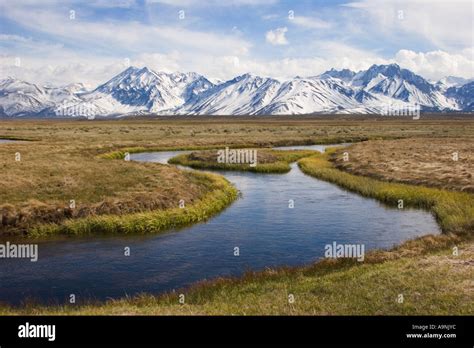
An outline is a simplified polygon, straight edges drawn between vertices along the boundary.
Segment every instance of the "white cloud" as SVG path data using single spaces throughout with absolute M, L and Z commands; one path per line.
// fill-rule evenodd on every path
M 76 20 L 69 19 L 69 13 L 49 11 L 39 9 L 35 10 L 34 16 L 22 7 L 16 7 L 12 6 L 5 11 L 9 18 L 30 29 L 39 32 L 46 33 L 60 40 L 67 40 L 77 45 L 81 45 L 88 50 L 105 50 L 110 52 L 111 46 L 116 51 L 129 51 L 141 53 L 145 50 L 166 50 L 185 49 L 192 50 L 193 54 L 204 53 L 218 54 L 224 52 L 241 55 L 246 54 L 251 47 L 251 43 L 235 35 L 227 35 L 219 33 L 199 31 L 188 29 L 181 22 L 179 26 L 161 25 L 147 25 L 137 22 L 121 22 L 115 21 L 89 22 L 81 19 L 79 13 Z
M 208 77 L 226 80 L 245 73 L 250 73 L 262 76 L 273 77 L 282 80 L 288 79 L 297 76 L 312 76 L 317 75 L 331 68 L 341 69 L 346 68 L 356 71 L 369 68 L 372 64 L 387 64 L 394 61 L 379 57 L 371 52 L 360 50 L 347 45 L 340 44 L 336 44 L 329 42 L 319 42 L 314 44 L 320 48 L 322 54 L 315 57 L 301 58 L 291 58 L 257 59 L 250 56 L 243 57 L 227 55 L 208 57 L 194 57 L 193 62 L 183 59 L 180 63 L 181 68 L 185 71 L 196 69 L 197 72 L 203 74 Z
M 209 6 L 253 6 L 270 5 L 275 3 L 279 0 L 224 0 L 209 0 L 205 1 L 201 0 L 146 0 L 146 3 L 150 4 L 157 3 L 172 6 L 178 7 Z
M 0 34 L 0 41 L 7 42 L 12 42 L 23 43 L 31 41 L 31 40 L 32 39 L 17 35 L 5 34 Z
M 464 1 L 455 0 L 454 7 L 460 4 L 461 8 L 449 9 L 444 5 L 433 2 L 417 1 L 409 2 L 402 0 L 396 3 L 392 0 L 371 2 L 364 0 L 349 4 L 345 11 L 363 11 L 364 17 L 357 17 L 361 12 L 345 14 L 344 20 L 339 22 L 324 14 L 297 16 L 286 23 L 310 30 L 304 32 L 313 36 L 302 36 L 297 40 L 296 31 L 303 32 L 296 27 L 292 27 L 291 46 L 285 47 L 281 56 L 275 56 L 273 51 L 265 57 L 256 55 L 252 42 L 244 38 L 245 29 L 233 28 L 228 35 L 220 31 L 194 30 L 187 21 L 181 21 L 175 25 L 165 25 L 158 20 L 148 24 L 131 21 L 88 21 L 82 12 L 77 13 L 76 21 L 69 20 L 69 13 L 58 0 L 49 0 L 46 9 L 41 3 L 30 0 L 19 0 L 5 5 L 3 15 L 25 28 L 31 37 L 2 33 L 0 37 L 1 54 L 0 59 L 1 76 L 13 76 L 33 82 L 63 84 L 74 82 L 84 82 L 94 85 L 102 83 L 126 68 L 125 59 L 129 58 L 132 65 L 149 67 L 157 71 L 194 71 L 211 78 L 228 79 L 247 72 L 284 79 L 296 76 L 313 76 L 333 67 L 337 69 L 348 68 L 355 71 L 366 69 L 373 64 L 386 64 L 395 62 L 427 78 L 436 79 L 449 75 L 473 78 L 474 46 L 472 42 L 472 22 L 466 23 L 466 17 L 470 19 L 468 7 Z M 378 51 L 358 48 L 351 44 L 361 42 L 353 38 L 373 38 L 384 32 L 384 52 L 398 52 L 391 56 L 382 56 Z M 399 48 L 414 47 L 415 41 L 405 44 L 406 36 L 397 41 L 394 37 L 401 31 L 422 37 L 422 43 L 438 43 L 440 48 L 429 48 L 419 52 Z M 287 27 L 280 27 L 265 33 L 266 41 L 273 45 L 288 45 Z M 237 0 L 220 2 L 216 6 L 268 4 L 274 0 Z M 317 31 L 328 28 L 341 28 L 340 32 L 331 31 L 332 40 L 322 40 Z M 173 4 L 193 6 L 208 6 L 193 0 L 173 0 Z M 123 7 L 133 5 L 133 0 L 121 0 L 115 4 Z M 109 6 L 105 0 L 95 0 L 93 7 Z M 14 65 L 16 56 L 21 58 L 21 68 Z M 397 18 L 398 10 L 403 10 L 404 17 L 402 21 Z M 270 10 L 266 18 L 270 20 L 277 20 Z M 285 12 L 278 20 L 286 21 Z M 58 1 L 55 7 L 48 6 L 54 1 Z M 391 42 L 398 46 L 387 49 Z M 259 39 L 264 33 L 258 31 Z
M 361 17 L 354 13 L 352 21 L 376 31 L 378 33 L 383 33 L 388 37 L 398 36 L 402 33 L 416 37 L 430 43 L 439 49 L 448 50 L 458 49 L 473 46 L 473 0 L 452 0 L 448 1 L 432 0 L 385 0 L 381 1 L 361 0 L 343 5 L 368 16 L 361 22 Z
M 228 55 L 198 55 L 193 57 L 174 51 L 167 54 L 159 53 L 144 53 L 130 58 L 130 64 L 139 67 L 147 66 L 156 71 L 163 71 L 167 72 L 180 71 L 184 72 L 193 71 L 204 75 L 209 78 L 215 78 L 226 80 L 248 72 L 259 75 L 272 77 L 283 80 L 297 76 L 314 76 L 332 68 L 340 69 L 347 68 L 354 71 L 365 70 L 373 64 L 381 64 L 398 63 L 401 67 L 409 69 L 423 77 L 436 80 L 449 75 L 470 78 L 474 77 L 472 71 L 473 61 L 469 51 L 452 54 L 443 51 L 417 52 L 406 50 L 400 50 L 392 59 L 386 59 L 369 52 L 365 52 L 349 46 L 320 42 L 320 47 L 325 52 L 324 56 L 307 58 L 289 58 L 266 60 L 247 57 Z M 80 57 L 71 52 L 64 51 L 62 55 L 57 55 L 52 59 L 22 58 L 22 67 L 14 66 L 15 57 L 7 56 L 0 57 L 0 67 L 4 76 L 11 76 L 37 83 L 67 84 L 73 82 L 84 82 L 94 87 L 106 81 L 126 68 L 128 61 L 115 59 L 106 59 L 98 57 Z
M 131 65 L 136 66 L 144 67 L 145 66 L 150 68 L 155 71 L 162 71 L 170 73 L 170 72 L 181 71 L 182 66 L 179 64 L 183 62 L 183 58 L 179 52 L 175 51 L 168 54 L 156 53 L 149 53 L 141 54 L 131 61 Z
M 281 27 L 273 30 L 268 31 L 265 36 L 267 42 L 273 45 L 286 45 L 288 44 L 288 40 L 287 40 L 285 35 L 289 28 L 285 27 Z
M 331 27 L 331 23 L 328 22 L 315 17 L 295 16 L 294 18 L 290 20 L 290 22 L 302 27 L 310 29 L 327 29 Z
M 400 65 L 428 79 L 437 80 L 446 76 L 456 76 L 468 78 L 474 77 L 474 57 L 472 54 L 472 49 L 467 49 L 455 54 L 451 54 L 440 50 L 423 53 L 424 52 L 416 52 L 409 50 L 399 50 L 395 56 L 395 61 Z
M 88 6 L 100 8 L 129 8 L 135 5 L 137 1 L 133 0 L 112 0 L 114 1 L 106 0 L 89 0 L 87 4 Z
M 261 17 L 261 19 L 266 21 L 270 20 L 274 20 L 279 18 L 280 16 L 277 14 L 266 14 Z

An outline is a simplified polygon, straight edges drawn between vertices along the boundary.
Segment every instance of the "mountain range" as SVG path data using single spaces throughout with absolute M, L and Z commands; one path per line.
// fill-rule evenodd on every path
M 384 65 L 373 65 L 367 70 L 356 72 L 347 69 L 339 70 L 332 69 L 316 76 L 308 77 L 296 77 L 285 81 L 248 74 L 241 75 L 225 82 L 214 83 L 205 77 L 196 73 L 172 73 L 156 72 L 146 67 L 140 68 L 130 67 L 103 84 L 92 90 L 87 90 L 81 82 L 60 87 L 42 86 L 9 77 L 0 81 L 0 116 L 7 117 L 115 117 L 132 115 L 271 115 L 334 113 L 380 113 L 389 106 L 403 108 L 419 104 L 421 111 L 442 112 L 460 111 L 465 112 L 474 112 L 474 81 L 456 77 L 447 77 L 439 81 L 431 82 L 396 64 Z

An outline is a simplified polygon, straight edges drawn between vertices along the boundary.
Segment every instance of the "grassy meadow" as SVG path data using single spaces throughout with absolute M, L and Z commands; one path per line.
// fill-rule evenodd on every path
M 154 296 L 149 294 L 97 303 L 61 306 L 43 306 L 30 303 L 20 307 L 0 306 L 0 314 L 67 314 L 94 315 L 123 314 L 186 315 L 277 314 L 300 315 L 453 314 L 474 315 L 474 196 L 472 192 L 472 140 L 474 136 L 474 119 L 465 117 L 449 118 L 423 117 L 419 120 L 338 117 L 331 119 L 321 117 L 275 118 L 202 118 L 96 121 L 69 121 L 36 120 L 0 121 L 0 138 L 23 139 L 28 141 L 0 144 L 0 192 L 1 236 L 20 235 L 27 239 L 63 234 L 69 235 L 103 233 L 157 233 L 173 227 L 206 219 L 223 209 L 237 197 L 236 189 L 219 175 L 178 170 L 175 166 L 124 161 L 125 152 L 189 149 L 195 152 L 174 159 L 174 163 L 200 168 L 216 168 L 214 148 L 258 148 L 260 173 L 289 171 L 289 162 L 297 161 L 304 173 L 394 206 L 402 199 L 405 206 L 429 210 L 435 215 L 444 234 L 418 238 L 389 250 L 375 250 L 367 253 L 364 263 L 349 259 L 328 259 L 302 267 L 271 269 L 260 272 L 250 272 L 240 278 L 226 278 L 203 282 L 177 292 Z M 267 148 L 272 146 L 339 143 L 355 142 L 344 150 L 332 149 L 323 154 L 312 151 L 292 151 L 285 153 Z M 457 149 L 461 162 L 453 164 L 448 159 Z M 225 169 L 248 170 L 249 165 L 237 165 Z M 66 207 L 72 198 L 78 206 L 72 211 Z M 179 293 L 186 294 L 185 304 L 179 304 Z M 186 209 L 177 208 L 181 199 L 186 200 Z M 350 161 L 341 160 L 347 150 Z M 15 153 L 21 153 L 21 161 L 15 161 Z M 401 304 L 397 299 L 401 293 L 404 299 Z M 291 294 L 295 301 L 288 301 Z
M 374 198 L 389 205 L 397 207 L 401 202 L 404 208 L 418 208 L 432 211 L 444 233 L 454 233 L 458 235 L 474 236 L 474 195 L 464 192 L 460 192 L 382 181 L 367 177 L 359 176 L 344 172 L 334 167 L 329 158 L 336 158 L 344 156 L 342 152 L 354 151 L 350 148 L 341 150 L 327 149 L 326 154 L 319 154 L 301 159 L 298 163 L 302 171 L 309 175 L 332 183 L 366 197 Z
M 443 138 L 429 137 L 419 137 L 421 138 L 362 142 L 354 145 L 349 153 L 350 160 L 345 162 L 341 155 L 333 158 L 337 168 L 357 175 L 368 176 L 382 180 L 434 187 L 465 192 L 474 193 L 474 137 Z
M 273 149 L 256 149 L 257 157 L 257 162 L 255 166 L 252 166 L 247 163 L 238 164 L 226 163 L 218 163 L 218 156 L 216 150 L 195 151 L 189 154 L 182 154 L 170 159 L 169 163 L 199 169 L 233 170 L 240 171 L 247 171 L 259 173 L 286 173 L 290 171 L 290 163 L 294 162 L 302 158 L 316 154 L 316 151 L 306 150 L 274 150 Z
M 442 139 L 469 138 L 474 128 L 469 118 L 446 119 L 428 118 L 408 123 L 404 120 L 390 119 L 382 121 L 378 119 L 358 117 L 314 118 L 218 118 L 168 118 L 100 121 L 80 120 L 6 120 L 0 121 L 0 138 L 22 140 L 28 140 L 15 143 L 5 143 L 0 145 L 0 164 L 2 171 L 0 178 L 0 235 L 18 235 L 28 237 L 64 232 L 73 234 L 90 230 L 84 223 L 107 220 L 104 216 L 124 216 L 177 208 L 182 199 L 188 207 L 195 204 L 216 188 L 212 179 L 192 172 L 184 172 L 173 167 L 154 163 L 123 162 L 124 154 L 147 151 L 188 149 L 199 150 L 222 148 L 227 146 L 235 148 L 264 148 L 272 146 L 323 143 L 357 142 L 369 139 L 393 139 L 427 137 L 434 137 Z M 287 162 L 298 158 L 283 158 L 281 153 L 277 163 L 262 164 L 255 170 L 284 172 L 289 170 Z M 71 220 L 83 221 L 81 228 L 67 228 L 63 226 L 79 225 Z M 20 154 L 20 161 L 16 161 L 16 154 Z

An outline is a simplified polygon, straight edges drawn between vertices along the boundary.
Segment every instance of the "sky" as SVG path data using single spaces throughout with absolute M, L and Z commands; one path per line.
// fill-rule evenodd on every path
M 437 80 L 446 76 L 474 78 L 474 0 L 300 0 L 296 1 L 274 0 L 72 0 L 0 0 L 0 78 L 13 77 L 36 83 L 57 85 L 80 82 L 92 87 L 104 82 L 131 65 L 139 67 L 146 66 L 156 71 L 175 72 L 196 72 L 215 80 L 227 80 L 245 72 L 284 80 L 295 76 L 315 76 L 331 68 L 359 71 L 376 64 L 396 63 L 430 80 Z

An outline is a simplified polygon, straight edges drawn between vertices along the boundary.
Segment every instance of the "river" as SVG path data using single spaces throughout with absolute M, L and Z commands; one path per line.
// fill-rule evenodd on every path
M 30 297 L 41 303 L 63 303 L 74 293 L 78 302 L 87 298 L 102 300 L 145 292 L 156 294 L 187 286 L 197 281 L 224 276 L 237 276 L 248 270 L 260 270 L 270 267 L 303 265 L 317 260 L 324 256 L 325 245 L 334 243 L 363 244 L 366 251 L 374 248 L 389 248 L 417 236 L 441 233 L 434 217 L 428 212 L 419 210 L 390 208 L 372 199 L 368 199 L 346 191 L 332 184 L 304 175 L 294 162 L 288 174 L 264 174 L 224 171 L 219 172 L 238 188 L 242 196 L 223 212 L 206 222 L 156 235 L 138 236 L 81 237 L 39 242 L 39 258 L 36 263 L 28 260 L 0 259 L 0 301 L 17 304 Z M 131 155 L 132 160 L 166 163 L 168 159 L 182 152 L 156 152 Z M 324 151 L 325 145 L 289 147 Z M 130 256 L 124 256 L 124 247 L 130 247 Z M 294 201 L 294 207 L 290 208 L 290 200 Z

